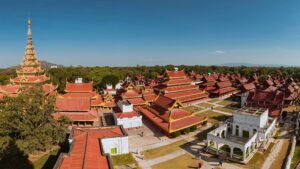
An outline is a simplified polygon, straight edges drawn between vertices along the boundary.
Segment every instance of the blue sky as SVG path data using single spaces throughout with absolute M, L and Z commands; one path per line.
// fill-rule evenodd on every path
M 261 64 L 300 65 L 300 0 L 294 0 L 67 0 L 0 0 L 0 67 L 6 67 L 19 64 L 23 58 L 26 41 L 27 26 L 26 21 L 29 15 L 32 20 L 32 30 L 34 42 L 39 59 L 66 65 L 105 66 L 125 66 L 167 64 L 207 65 L 242 62 Z

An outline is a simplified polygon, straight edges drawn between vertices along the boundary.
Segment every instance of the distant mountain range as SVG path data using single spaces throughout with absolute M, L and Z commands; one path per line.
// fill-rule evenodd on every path
M 64 65 L 52 63 L 47 61 L 42 60 L 40 61 L 39 61 L 41 65 L 42 68 L 45 69 L 49 69 L 53 66 L 57 66 L 58 68 L 63 67 L 64 67 Z M 16 66 L 12 66 L 8 68 L 10 69 L 14 69 L 20 65 Z
M 238 67 L 242 66 L 251 67 L 298 67 L 300 66 L 294 65 L 287 65 L 271 64 L 260 64 L 246 63 L 242 63 L 244 62 L 238 63 L 238 62 L 236 63 L 230 63 L 218 64 L 215 66 L 219 66 L 234 67 Z M 57 64 L 53 63 L 43 60 L 40 61 L 39 61 L 43 69 L 50 69 L 51 67 L 56 66 L 59 68 L 63 67 L 67 67 L 61 64 Z M 14 69 L 18 66 L 10 66 L 12 67 L 8 67 L 8 69 Z
M 245 66 L 248 67 L 298 67 L 300 66 L 292 65 L 287 65 L 271 64 L 260 64 L 244 63 L 223 63 L 225 64 L 221 64 L 220 66 L 235 67 Z

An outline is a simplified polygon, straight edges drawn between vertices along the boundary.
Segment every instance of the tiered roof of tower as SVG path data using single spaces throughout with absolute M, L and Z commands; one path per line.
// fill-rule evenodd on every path
M 208 95 L 205 91 L 200 90 L 198 86 L 193 84 L 192 85 L 192 80 L 187 76 L 183 70 L 179 71 L 175 68 L 175 70 L 174 71 L 170 71 L 166 70 L 164 79 L 159 85 L 154 88 L 156 92 L 158 92 L 164 95 L 173 99 L 179 99 L 180 102 L 185 103 L 183 104 L 188 103 L 200 101 L 206 99 L 207 99 Z
M 33 43 L 31 31 L 31 21 L 29 17 L 28 22 L 27 42 L 25 56 L 23 61 L 20 66 L 16 70 L 17 74 L 17 78 L 11 79 L 12 84 L 21 85 L 40 84 L 44 84 L 50 78 L 45 75 L 45 72 L 41 67 L 36 55 Z
M 27 86 L 37 84 L 41 84 L 46 95 L 56 95 L 58 86 L 57 85 L 47 84 L 46 83 L 50 78 L 46 76 L 45 71 L 42 69 L 40 64 L 38 60 L 34 49 L 31 30 L 31 21 L 29 17 L 27 23 L 28 24 L 27 41 L 25 56 L 20 66 L 16 69 L 17 77 L 14 78 L 10 80 L 11 84 L 4 86 L 0 86 L 0 98 L 3 98 L 5 96 L 12 97 L 17 96 L 21 88 Z

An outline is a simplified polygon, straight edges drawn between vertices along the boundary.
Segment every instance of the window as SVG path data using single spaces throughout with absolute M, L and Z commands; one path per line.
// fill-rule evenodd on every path
M 114 154 L 112 155 L 117 154 L 117 148 L 111 148 L 111 154 Z
M 235 129 L 236 135 L 237 136 L 239 136 L 239 127 L 240 126 L 236 125 L 236 131 Z

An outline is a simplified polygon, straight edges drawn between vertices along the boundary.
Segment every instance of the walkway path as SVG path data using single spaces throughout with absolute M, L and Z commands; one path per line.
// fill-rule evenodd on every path
M 269 155 L 265 161 L 262 167 L 262 169 L 267 169 L 271 168 L 271 166 L 274 160 L 276 160 L 277 157 L 280 152 L 281 154 L 281 152 L 284 142 L 287 139 L 278 138 L 280 139 L 276 139 L 276 142 L 274 147 Z M 280 134 L 280 136 L 284 136 L 288 134 L 288 132 L 287 132 L 293 123 L 290 117 L 288 117 L 288 118 L 284 124 L 284 125 L 281 130 L 283 130 Z M 278 132 L 280 132 L 279 130 Z
M 185 154 L 186 152 L 183 150 L 179 150 L 174 152 L 173 152 L 169 154 L 159 157 L 158 157 L 154 159 L 148 160 L 148 164 L 152 166 L 153 165 L 161 163 L 175 158 Z
M 142 169 L 151 169 L 151 166 L 170 160 L 185 154 L 189 154 L 193 156 L 195 158 L 199 158 L 199 149 L 203 148 L 205 144 L 204 142 L 200 142 L 193 136 L 195 136 L 200 133 L 209 128 L 213 126 L 209 122 L 208 125 L 194 132 L 172 139 L 167 139 L 157 143 L 143 146 L 138 149 L 131 149 L 131 151 L 135 153 L 134 157 L 137 162 Z M 178 141 L 183 140 L 183 139 L 190 143 L 190 144 L 187 148 L 176 151 L 163 156 L 148 160 L 144 160 L 139 152 L 143 151 L 157 148 L 171 144 Z M 210 156 L 200 156 L 204 157 L 205 161 L 201 160 L 204 166 L 202 167 L 205 169 L 210 169 L 219 166 L 218 159 L 209 157 Z M 193 105 L 197 107 L 204 109 L 193 114 L 198 114 L 212 109 L 200 106 L 196 104 Z M 241 168 L 228 164 L 224 164 L 222 168 L 239 169 Z M 216 112 L 227 115 L 232 115 L 232 113 L 225 112 L 217 110 L 212 110 Z M 218 103 L 222 101 L 222 100 L 212 103 L 205 101 L 207 103 L 211 104 L 215 106 L 223 106 L 216 103 Z

